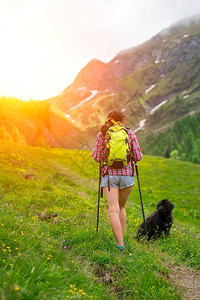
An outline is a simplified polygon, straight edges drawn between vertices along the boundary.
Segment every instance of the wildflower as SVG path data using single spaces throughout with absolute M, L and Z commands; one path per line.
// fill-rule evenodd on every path
M 19 287 L 15 287 L 15 290 L 18 291 L 21 289 Z

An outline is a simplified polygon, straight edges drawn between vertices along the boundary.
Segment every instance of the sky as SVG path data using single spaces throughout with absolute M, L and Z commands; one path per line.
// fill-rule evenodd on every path
M 79 72 L 91 59 L 95 58 L 107 63 L 121 51 L 138 45 L 149 39 L 163 29 L 184 18 L 200 14 L 199 0 L 0 0 L 0 96 L 11 96 L 26 100 L 30 99 L 41 100 L 58 95 L 73 82 Z

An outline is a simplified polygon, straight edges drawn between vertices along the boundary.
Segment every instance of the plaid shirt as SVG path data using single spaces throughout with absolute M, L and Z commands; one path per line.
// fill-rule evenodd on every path
M 134 132 L 128 129 L 129 141 L 130 148 L 132 155 L 132 161 L 139 161 L 141 160 L 143 155 L 142 154 L 137 138 Z M 110 175 L 131 176 L 134 174 L 134 171 L 132 162 L 130 161 L 127 166 L 124 167 L 120 169 L 115 169 L 111 167 L 105 166 L 103 167 L 102 174 L 103 177 L 106 174 Z M 94 149 L 93 150 L 92 155 L 93 159 L 97 162 L 101 162 L 103 151 L 105 147 L 106 143 L 106 137 L 103 136 L 101 132 L 99 132 L 97 136 L 96 144 Z

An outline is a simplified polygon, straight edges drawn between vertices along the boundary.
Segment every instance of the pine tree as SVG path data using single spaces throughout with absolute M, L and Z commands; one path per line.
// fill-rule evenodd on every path
M 13 142 L 12 136 L 10 134 L 6 129 L 4 125 L 1 125 L 0 130 L 0 139 L 5 140 L 11 142 Z
M 24 145 L 24 140 L 21 135 L 18 128 L 16 126 L 13 128 L 12 135 L 13 141 L 18 144 L 23 145 Z
M 0 130 L 0 139 L 4 140 L 5 138 L 6 133 L 6 129 L 4 125 L 1 125 Z
M 170 158 L 172 158 L 176 160 L 177 158 L 178 160 L 178 150 L 177 149 L 173 150 L 170 154 Z
M 169 148 L 167 148 L 165 153 L 164 156 L 166 158 L 170 158 L 170 152 Z
M 39 136 L 36 141 L 35 144 L 35 146 L 42 147 L 46 147 L 47 145 L 43 137 L 41 136 Z

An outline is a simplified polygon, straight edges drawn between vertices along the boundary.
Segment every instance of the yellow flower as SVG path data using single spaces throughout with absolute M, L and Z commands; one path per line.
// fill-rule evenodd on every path
M 21 289 L 19 287 L 15 287 L 16 292 L 17 291 Z

